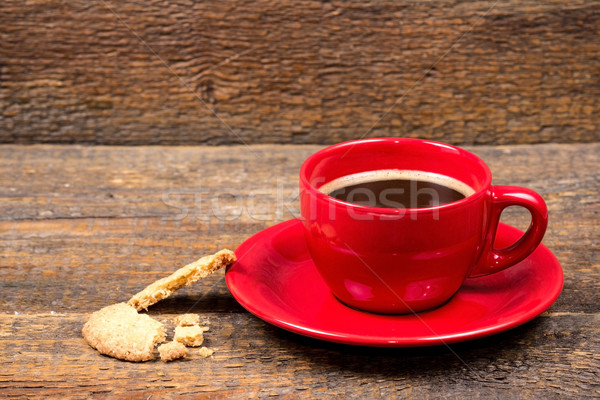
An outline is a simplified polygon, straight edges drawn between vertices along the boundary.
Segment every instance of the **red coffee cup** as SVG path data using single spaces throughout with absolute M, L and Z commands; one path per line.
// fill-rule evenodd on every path
M 312 155 L 303 163 L 300 173 L 300 204 L 306 243 L 317 269 L 333 294 L 346 305 L 365 311 L 393 314 L 421 312 L 442 305 L 456 293 L 467 278 L 495 273 L 518 263 L 534 251 L 541 241 L 547 225 L 547 209 L 544 201 L 537 193 L 522 187 L 491 185 L 492 175 L 486 164 L 477 156 L 460 148 L 427 140 L 395 138 L 378 138 L 346 142 L 328 147 Z M 416 171 L 426 176 L 447 178 L 470 189 L 465 198 L 449 203 L 418 208 L 385 208 L 353 203 L 331 197 L 319 189 L 330 183 L 373 171 Z M 531 213 L 532 221 L 526 233 L 514 244 L 504 249 L 494 248 L 494 240 L 502 211 L 508 206 L 523 206 Z

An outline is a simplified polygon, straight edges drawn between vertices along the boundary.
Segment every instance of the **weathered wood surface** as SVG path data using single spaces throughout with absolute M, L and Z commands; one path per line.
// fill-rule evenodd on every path
M 113 302 L 122 301 L 153 280 L 207 252 L 224 247 L 233 248 L 258 230 L 289 218 L 297 213 L 297 173 L 302 160 L 320 147 L 314 146 L 154 147 L 0 146 L 0 397 L 33 397 L 47 395 L 80 397 L 133 395 L 137 398 L 183 396 L 269 397 L 277 394 L 300 398 L 338 395 L 345 397 L 482 398 L 598 397 L 600 393 L 600 206 L 599 193 L 600 144 L 550 144 L 470 148 L 488 162 L 498 184 L 525 185 L 541 193 L 548 203 L 551 221 L 544 242 L 556 255 L 564 268 L 566 286 L 557 302 L 540 317 L 522 327 L 481 340 L 451 346 L 465 364 L 446 348 L 404 349 L 375 349 L 332 344 L 299 336 L 271 326 L 247 313 L 228 293 L 222 271 L 152 307 L 149 313 L 166 322 L 174 315 L 190 310 L 210 320 L 211 330 L 206 336 L 208 345 L 218 349 L 213 359 L 204 359 L 194 355 L 188 360 L 166 364 L 157 361 L 140 364 L 123 362 L 99 355 L 82 340 L 80 330 L 89 313 Z M 523 213 L 511 213 L 506 221 L 522 227 L 528 223 Z
M 453 143 L 504 144 L 550 142 L 587 142 L 600 140 L 600 40 L 600 1 L 520 0 L 496 1 L 272 1 L 216 1 L 194 2 L 186 0 L 132 2 L 69 0 L 28 1 L 4 0 L 0 3 L 0 143 L 170 144 L 330 143 L 364 136 L 404 136 L 440 139 Z

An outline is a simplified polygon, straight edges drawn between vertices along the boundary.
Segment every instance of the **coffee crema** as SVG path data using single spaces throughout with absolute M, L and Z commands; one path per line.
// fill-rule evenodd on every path
M 323 193 L 340 200 L 355 204 L 373 207 L 411 209 L 417 208 L 433 207 L 454 202 L 466 198 L 475 192 L 473 188 L 463 182 L 449 176 L 418 170 L 392 170 L 388 169 L 363 172 L 341 177 L 322 185 L 319 189 Z

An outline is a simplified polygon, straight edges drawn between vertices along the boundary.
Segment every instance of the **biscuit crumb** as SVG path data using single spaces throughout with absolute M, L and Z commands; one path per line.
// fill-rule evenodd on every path
M 167 362 L 187 356 L 189 351 L 187 347 L 181 343 L 176 341 L 172 341 L 165 344 L 160 345 L 158 348 L 159 354 L 160 352 L 160 357 L 163 362 Z
M 199 325 L 200 321 L 200 319 L 198 314 L 184 314 L 176 317 L 174 323 L 175 321 L 175 326 L 188 326 Z
M 146 315 L 138 314 L 136 309 L 124 303 L 118 303 L 101 309 L 93 313 L 83 327 L 82 334 L 87 343 L 101 353 L 119 359 L 137 362 L 155 359 L 153 353 L 155 344 L 163 342 L 165 338 L 165 332 L 163 324 Z
M 177 326 L 175 330 L 174 340 L 182 343 L 187 346 L 194 347 L 200 346 L 203 342 L 203 330 L 201 326 L 195 325 L 193 326 L 185 326 L 187 327 Z
M 167 297 L 180 288 L 194 283 L 220 268 L 225 267 L 233 263 L 236 259 L 235 255 L 231 250 L 224 249 L 212 255 L 206 256 L 176 271 L 172 274 L 153 283 L 140 292 L 133 296 L 128 302 L 128 304 L 138 310 L 146 309 L 151 305 Z
M 200 357 L 201 356 L 205 358 L 211 357 L 214 353 L 214 350 L 203 346 L 199 350 Z

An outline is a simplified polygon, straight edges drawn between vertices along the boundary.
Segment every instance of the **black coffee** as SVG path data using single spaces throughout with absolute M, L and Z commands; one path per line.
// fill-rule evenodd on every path
M 343 179 L 329 186 L 329 190 L 324 192 L 333 197 L 348 202 L 365 206 L 391 208 L 419 208 L 437 206 L 461 200 L 471 194 L 472 189 L 460 187 L 466 194 L 444 184 L 444 179 L 440 179 L 436 182 L 432 182 L 433 179 L 424 180 L 412 179 L 395 179 L 387 174 L 386 179 L 376 180 L 378 173 L 372 173 L 365 179 L 357 178 Z M 444 177 L 449 183 L 453 183 L 452 178 Z M 328 184 L 320 189 L 328 189 Z M 456 186 L 465 185 L 459 182 Z

